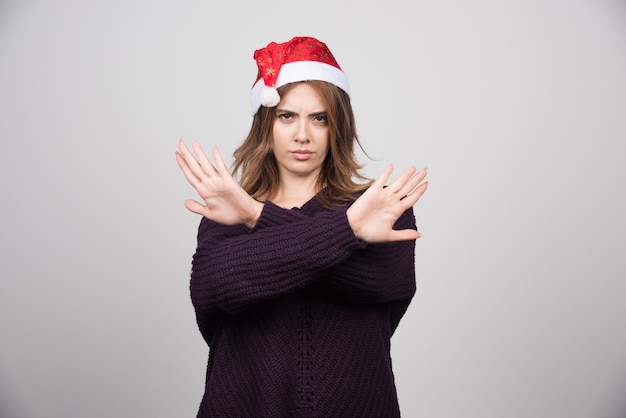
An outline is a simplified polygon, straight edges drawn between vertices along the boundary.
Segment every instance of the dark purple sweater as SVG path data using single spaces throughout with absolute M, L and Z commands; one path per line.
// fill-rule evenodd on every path
M 267 201 L 256 226 L 251 230 L 241 226 L 223 226 L 203 217 L 198 230 L 198 246 L 193 258 L 190 289 L 200 331 L 209 346 L 205 391 L 197 417 L 237 418 L 266 417 L 333 417 L 384 418 L 400 416 L 390 353 L 390 339 L 415 293 L 414 241 L 379 244 L 366 244 L 357 240 L 348 223 L 345 209 L 327 210 L 314 197 L 301 208 L 287 210 Z M 397 220 L 396 229 L 416 228 L 413 210 L 409 209 Z

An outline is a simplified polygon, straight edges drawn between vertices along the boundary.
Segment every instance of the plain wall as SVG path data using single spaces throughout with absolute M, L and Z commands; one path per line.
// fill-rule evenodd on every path
M 389 162 L 400 171 L 412 165 L 429 167 L 430 188 L 414 209 L 423 235 L 416 247 L 418 292 L 391 343 L 401 407 L 405 417 L 618 418 L 626 416 L 626 254 L 624 240 L 626 233 L 626 6 L 618 0 L 444 1 L 381 1 L 256 2 L 156 1 L 5 0 L 0 2 L 0 178 L 2 198 L 0 225 L 0 414 L 4 418 L 194 417 L 203 391 L 207 349 L 197 329 L 188 291 L 188 276 L 199 218 L 183 208 L 184 199 L 196 197 L 173 160 L 178 138 L 198 140 L 207 150 L 217 144 L 227 160 L 248 131 L 251 119 L 247 95 L 257 73 L 251 53 L 271 41 L 283 42 L 296 35 L 313 35 L 327 43 L 350 78 L 360 137 L 370 156 L 365 174 L 376 177 Z

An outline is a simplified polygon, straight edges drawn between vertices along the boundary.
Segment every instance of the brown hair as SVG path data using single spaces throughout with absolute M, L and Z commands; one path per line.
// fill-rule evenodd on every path
M 325 207 L 335 208 L 352 199 L 371 184 L 371 180 L 358 172 L 364 166 L 357 162 L 354 147 L 355 142 L 367 156 L 357 136 L 354 116 L 349 97 L 343 90 L 328 82 L 313 80 L 305 81 L 321 95 L 326 104 L 329 130 L 329 150 L 317 181 L 317 190 L 324 189 L 324 193 L 319 193 L 318 198 Z M 240 185 L 255 199 L 271 198 L 276 194 L 279 176 L 278 168 L 272 151 L 273 133 L 273 124 L 275 120 L 275 109 L 262 106 L 253 117 L 250 131 L 246 139 L 234 152 L 233 174 L 240 172 Z M 291 83 L 278 88 L 281 98 L 298 83 Z

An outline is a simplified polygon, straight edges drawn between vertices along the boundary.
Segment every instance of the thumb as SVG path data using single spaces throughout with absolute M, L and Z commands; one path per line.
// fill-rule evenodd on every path
M 194 200 L 190 199 L 189 199 L 185 201 L 185 207 L 190 211 L 197 214 L 204 216 L 207 212 L 207 207 Z
M 421 233 L 413 229 L 405 229 L 403 230 L 393 230 L 390 236 L 390 241 L 406 241 L 413 240 L 421 238 Z

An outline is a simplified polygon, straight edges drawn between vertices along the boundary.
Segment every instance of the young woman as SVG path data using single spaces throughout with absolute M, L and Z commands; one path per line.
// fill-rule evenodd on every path
M 232 173 L 226 166 L 217 148 L 212 149 L 213 164 L 195 141 L 191 150 L 180 140 L 176 159 L 183 173 L 203 201 L 187 200 L 186 208 L 202 216 L 192 266 L 190 290 L 199 328 L 209 347 L 205 391 L 197 417 L 396 417 L 400 415 L 390 352 L 390 340 L 416 291 L 414 258 L 415 240 L 419 238 L 412 207 L 426 190 L 426 170 L 409 169 L 386 186 L 393 169 L 390 165 L 376 181 L 368 181 L 360 174 L 353 147 L 358 144 L 347 79 L 325 44 L 311 37 L 298 37 L 281 44 L 271 43 L 254 54 L 260 72 L 251 94 L 253 118 L 250 134 L 235 152 Z

